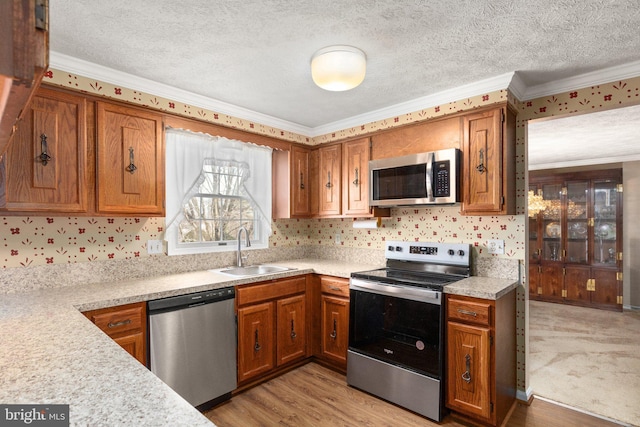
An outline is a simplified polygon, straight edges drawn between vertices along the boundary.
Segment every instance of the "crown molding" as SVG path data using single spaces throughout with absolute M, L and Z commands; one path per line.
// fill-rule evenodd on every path
M 518 99 L 525 101 L 547 96 L 554 95 L 578 89 L 633 78 L 640 76 L 640 61 L 633 62 L 571 77 L 539 85 L 529 86 L 526 90 L 523 97 Z
M 528 166 L 528 171 L 536 170 L 540 170 L 566 168 L 584 166 L 590 166 L 603 164 L 622 163 L 638 161 L 640 160 L 640 154 L 634 154 L 636 155 L 631 155 L 611 157 L 596 158 L 584 159 L 572 161 L 561 161 L 552 163 L 530 164 Z
M 491 78 L 443 91 L 430 95 L 379 109 L 366 113 L 312 128 L 310 137 L 315 137 L 377 121 L 433 107 L 454 101 L 464 99 L 498 90 L 508 89 L 515 73 L 511 72 Z
M 193 106 L 206 109 L 259 124 L 269 126 L 281 130 L 292 132 L 307 137 L 311 132 L 311 128 L 231 104 L 157 82 L 79 59 L 53 51 L 50 51 L 50 68 L 97 80 L 103 82 L 125 87 L 134 90 L 180 102 Z

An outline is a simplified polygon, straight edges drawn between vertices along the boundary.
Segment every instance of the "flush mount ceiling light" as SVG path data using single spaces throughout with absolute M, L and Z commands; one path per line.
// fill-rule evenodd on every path
M 313 81 L 323 89 L 331 91 L 345 91 L 357 87 L 364 79 L 366 71 L 366 57 L 363 51 L 354 47 L 340 45 L 326 47 L 317 51 L 313 56 L 311 60 L 311 69 Z

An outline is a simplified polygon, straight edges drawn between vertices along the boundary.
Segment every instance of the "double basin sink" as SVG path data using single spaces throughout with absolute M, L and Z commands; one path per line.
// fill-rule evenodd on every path
M 213 270 L 214 272 L 234 277 L 245 277 L 279 273 L 285 271 L 296 270 L 292 268 L 278 266 L 270 265 L 251 265 L 253 266 L 235 267 L 230 267 L 221 269 Z

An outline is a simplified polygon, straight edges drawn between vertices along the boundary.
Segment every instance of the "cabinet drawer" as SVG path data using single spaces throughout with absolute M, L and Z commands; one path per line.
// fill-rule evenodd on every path
M 84 313 L 93 323 L 110 336 L 133 330 L 142 330 L 146 314 L 144 304 L 139 305 L 115 307 L 102 310 L 97 310 Z
M 344 279 L 329 277 L 321 277 L 321 293 L 328 294 L 345 297 L 349 297 L 349 279 Z
M 253 285 L 247 285 L 243 287 L 238 287 L 236 293 L 236 299 L 238 306 L 255 303 L 268 300 L 280 298 L 286 296 L 305 292 L 306 288 L 306 276 L 293 277 L 295 278 L 279 279 L 274 281 L 264 282 Z
M 490 326 L 491 320 L 491 302 L 472 301 L 453 298 L 449 298 L 447 301 L 447 307 L 448 319 L 481 325 Z

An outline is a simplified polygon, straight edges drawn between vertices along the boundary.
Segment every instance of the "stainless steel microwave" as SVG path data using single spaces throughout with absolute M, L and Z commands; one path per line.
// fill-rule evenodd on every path
M 454 204 L 460 201 L 459 197 L 460 149 L 448 149 L 399 157 L 375 160 L 369 161 L 370 192 L 369 202 L 371 206 L 396 206 L 442 204 Z

